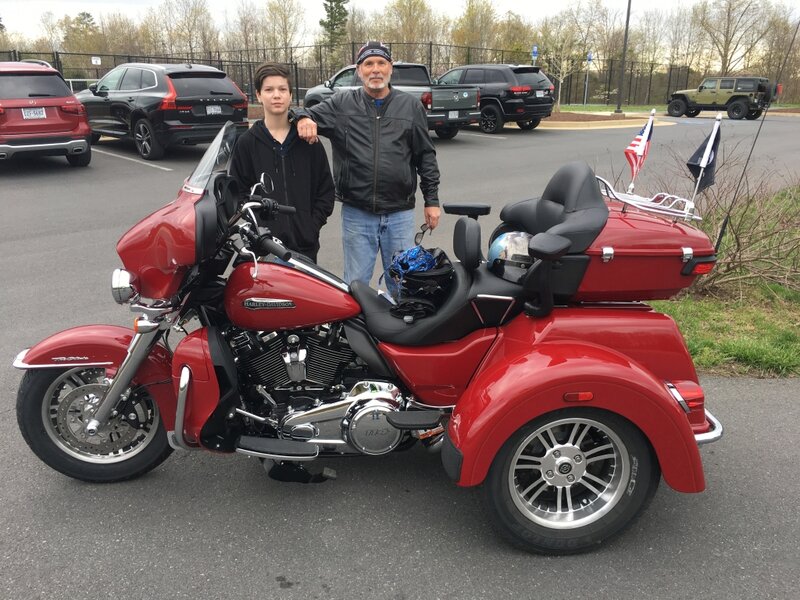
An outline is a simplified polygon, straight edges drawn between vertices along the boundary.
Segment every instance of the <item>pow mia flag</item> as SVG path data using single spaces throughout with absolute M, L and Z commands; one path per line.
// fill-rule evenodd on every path
M 721 118 L 718 117 L 711 133 L 690 158 L 686 164 L 695 179 L 696 185 L 696 189 L 695 193 L 699 193 L 714 184 L 715 180 L 715 170 L 719 144 L 721 135 L 720 126 Z

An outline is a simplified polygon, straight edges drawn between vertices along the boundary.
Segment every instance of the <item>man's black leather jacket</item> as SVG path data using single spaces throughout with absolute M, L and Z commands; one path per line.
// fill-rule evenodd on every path
M 320 104 L 295 111 L 296 119 L 310 117 L 316 122 L 319 134 L 329 138 L 332 144 L 334 177 L 337 199 L 375 214 L 389 213 L 414 208 L 418 173 L 426 207 L 439 205 L 438 195 L 439 173 L 435 149 L 428 133 L 427 118 L 420 100 L 406 93 L 393 88 L 379 109 L 363 88 L 339 92 Z

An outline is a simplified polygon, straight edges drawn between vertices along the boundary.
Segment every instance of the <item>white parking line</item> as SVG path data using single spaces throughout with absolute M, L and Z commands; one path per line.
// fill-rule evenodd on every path
M 500 140 L 507 139 L 507 137 L 495 135 L 481 134 L 465 132 L 461 131 L 463 132 L 459 132 L 459 135 L 469 136 L 480 137 L 491 140 L 492 139 Z
M 150 163 L 142 160 L 136 159 L 129 157 L 120 155 L 110 152 L 97 149 L 93 147 L 91 152 L 110 156 L 137 163 L 142 165 L 161 170 L 166 171 L 173 171 L 173 169 Z

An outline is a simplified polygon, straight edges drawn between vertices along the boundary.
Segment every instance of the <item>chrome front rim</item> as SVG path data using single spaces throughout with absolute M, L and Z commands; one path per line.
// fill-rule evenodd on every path
M 60 376 L 49 386 L 42 404 L 42 418 L 45 430 L 50 439 L 65 453 L 81 461 L 98 464 L 110 464 L 127 460 L 144 450 L 155 438 L 160 419 L 157 406 L 149 395 L 143 390 L 134 390 L 123 404 L 125 410 L 113 416 L 110 421 L 102 426 L 96 435 L 90 436 L 84 430 L 86 424 L 93 416 L 99 402 L 108 387 L 103 369 L 89 369 L 80 367 L 68 371 Z
M 524 517 L 541 526 L 553 529 L 571 529 L 583 527 L 600 519 L 616 506 L 625 492 L 631 469 L 631 460 L 627 449 L 616 433 L 601 422 L 584 418 L 567 418 L 548 423 L 527 436 L 517 447 L 512 457 L 508 477 L 508 484 L 513 501 Z

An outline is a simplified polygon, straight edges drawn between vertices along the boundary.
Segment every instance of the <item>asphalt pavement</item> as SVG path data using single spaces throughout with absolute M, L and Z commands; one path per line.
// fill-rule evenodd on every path
M 51 471 L 28 450 L 17 429 L 14 404 L 21 373 L 9 365 L 19 350 L 60 329 L 91 322 L 129 324 L 134 316 L 111 301 L 108 276 L 119 263 L 113 244 L 136 220 L 172 199 L 205 148 L 181 148 L 156 165 L 138 161 L 130 145 L 111 142 L 97 145 L 91 167 L 73 170 L 58 158 L 0 164 L 0 300 L 5 328 L 0 343 L 0 416 L 0 442 L 5 459 L 0 464 L 0 598 L 92 599 L 101 598 L 455 599 L 538 598 L 752 598 L 797 599 L 800 521 L 795 515 L 800 486 L 797 475 L 800 379 L 767 380 L 702 377 L 709 407 L 725 426 L 724 439 L 702 449 L 708 490 L 692 495 L 677 494 L 662 483 L 649 509 L 627 532 L 591 553 L 567 558 L 528 555 L 506 545 L 491 530 L 475 491 L 458 488 L 445 476 L 438 457 L 418 448 L 384 457 L 325 460 L 320 465 L 337 469 L 339 479 L 316 485 L 282 484 L 269 479 L 256 459 L 200 453 L 175 453 L 163 465 L 137 481 L 108 485 L 83 484 Z M 602 176 L 628 171 L 621 152 L 639 129 L 523 132 L 509 128 L 494 137 L 463 130 L 454 141 L 436 142 L 442 174 L 443 201 L 486 202 L 494 208 L 491 217 L 482 220 L 485 240 L 504 203 L 538 195 L 558 165 L 573 157 L 588 161 Z M 768 143 L 758 152 L 750 177 L 796 179 L 800 118 L 765 123 Z M 672 152 L 686 159 L 708 133 L 697 119 L 657 129 L 640 186 L 651 186 Z M 322 232 L 322 265 L 335 271 L 342 270 L 337 213 Z M 735 151 L 752 139 L 757 123 L 726 123 L 722 139 Z M 449 249 L 454 219 L 447 217 L 428 243 Z

